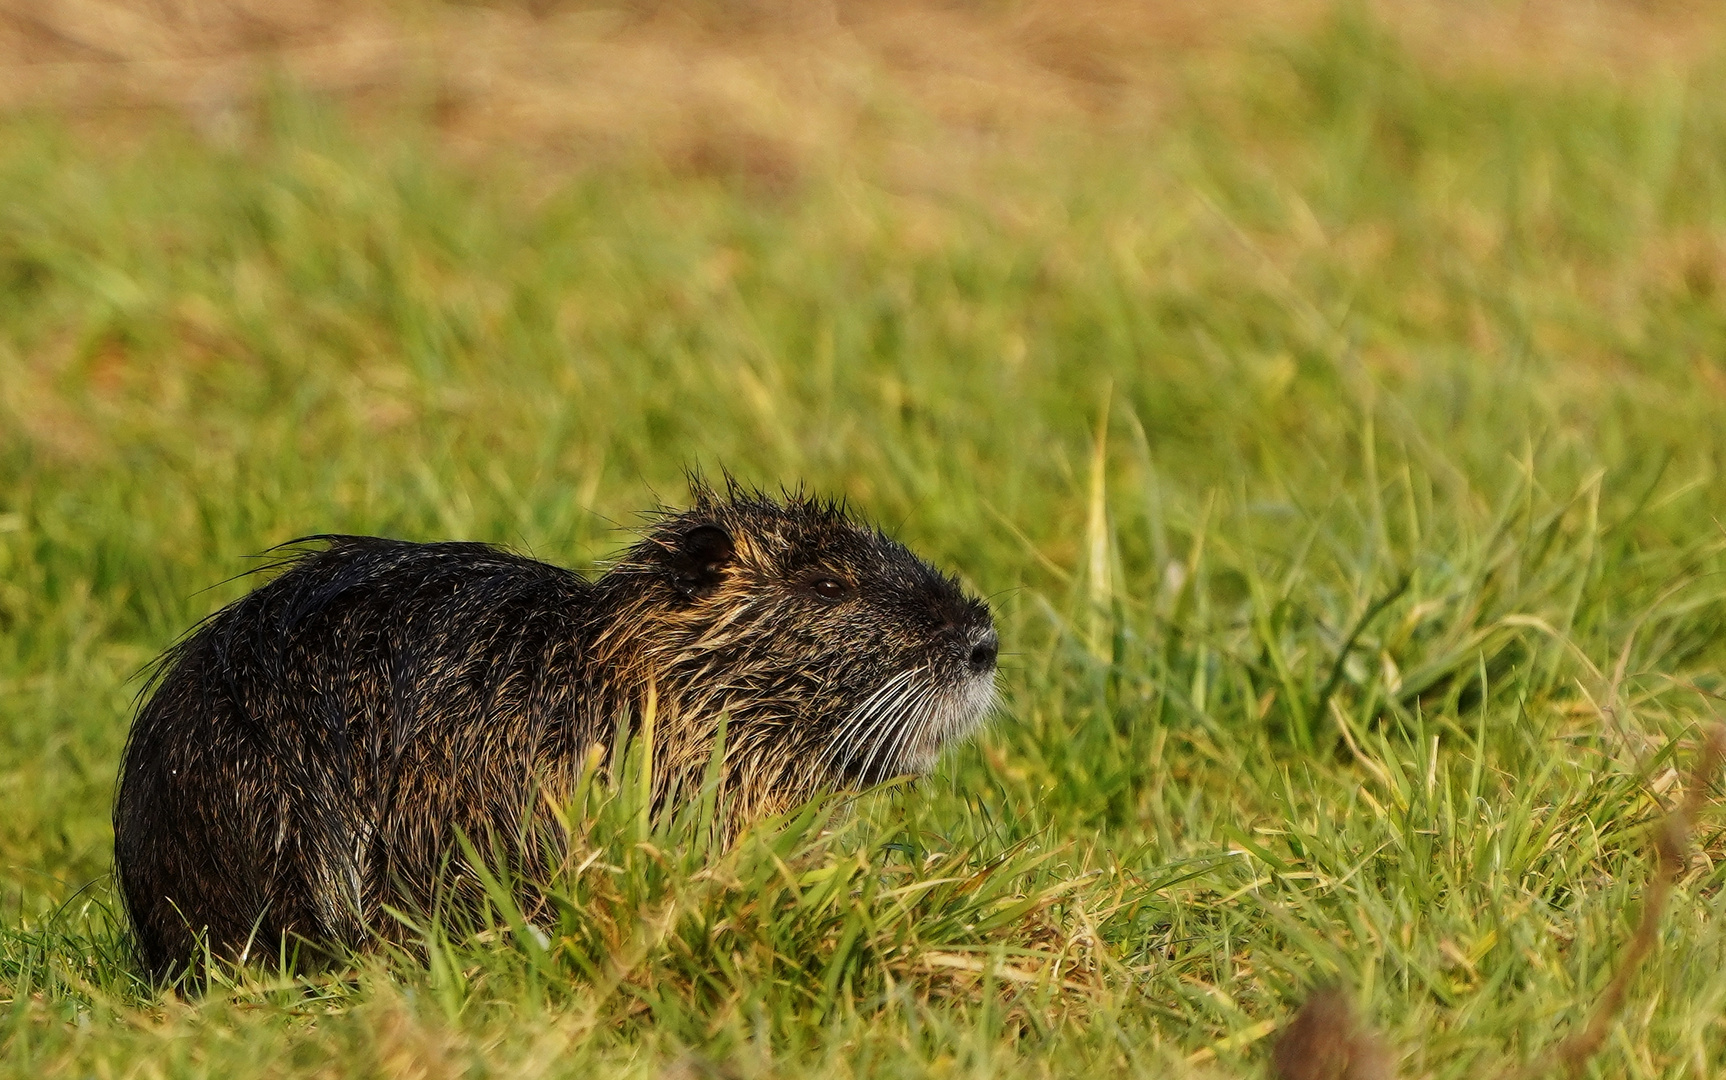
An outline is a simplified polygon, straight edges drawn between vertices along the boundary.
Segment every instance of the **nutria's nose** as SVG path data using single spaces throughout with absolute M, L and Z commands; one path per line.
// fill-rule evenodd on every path
M 998 654 L 998 637 L 994 629 L 990 628 L 973 646 L 969 654 L 968 663 L 973 673 L 982 674 L 992 670 L 995 666 Z

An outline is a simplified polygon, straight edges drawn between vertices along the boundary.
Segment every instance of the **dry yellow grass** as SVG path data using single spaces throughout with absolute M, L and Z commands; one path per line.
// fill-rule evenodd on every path
M 90 116 L 140 108 L 172 108 L 219 141 L 244 132 L 252 104 L 275 74 L 321 93 L 373 105 L 429 105 L 452 145 L 480 151 L 503 145 L 565 162 L 651 152 L 677 168 L 742 175 L 779 188 L 811 166 L 940 146 L 944 157 L 1012 143 L 1014 135 L 1080 127 L 1114 132 L 1154 117 L 1177 72 L 1203 77 L 1227 72 L 1231 53 L 1296 31 L 1335 9 L 1324 0 L 1251 0 L 1241 3 L 1026 0 L 1007 4 L 765 0 L 639 0 L 613 7 L 543 0 L 481 5 L 389 0 L 0 0 L 0 108 L 43 107 Z M 1486 3 L 1383 1 L 1370 5 L 1379 21 L 1436 64 L 1490 68 L 1518 79 L 1605 73 L 1627 78 L 1685 69 L 1714 51 L 1726 27 L 1726 5 L 1680 0 L 1536 0 Z

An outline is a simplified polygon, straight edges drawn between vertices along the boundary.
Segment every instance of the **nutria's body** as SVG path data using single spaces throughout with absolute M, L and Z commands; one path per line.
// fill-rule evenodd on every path
M 650 686 L 656 699 L 656 791 L 674 792 L 708 763 L 719 718 L 728 717 L 722 791 L 735 822 L 786 808 L 826 788 L 856 786 L 930 768 L 941 746 L 975 728 L 992 704 L 996 643 L 988 608 L 894 542 L 830 504 L 795 496 L 780 502 L 733 487 L 723 498 L 697 486 L 693 509 L 665 517 L 599 580 L 473 543 L 416 544 L 372 538 L 330 537 L 290 558 L 277 578 L 214 615 L 167 655 L 129 738 L 115 811 L 116 869 L 145 962 L 159 974 L 190 962 L 200 934 L 214 955 L 273 954 L 283 939 L 361 946 L 388 921 L 380 909 L 428 904 L 462 831 L 471 837 L 514 835 L 573 781 L 592 746 L 611 747 L 618 719 L 641 715 Z

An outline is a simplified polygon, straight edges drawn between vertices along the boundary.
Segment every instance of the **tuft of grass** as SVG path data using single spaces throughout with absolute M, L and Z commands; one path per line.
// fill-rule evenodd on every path
M 652 1032 L 697 1043 L 715 1015 L 741 1012 L 779 1041 L 842 1017 L 861 1021 L 898 1011 L 909 994 L 923 1007 L 951 1004 L 1004 1010 L 1003 1022 L 1022 1026 L 1083 1008 L 1099 996 L 1112 921 L 1141 897 L 1142 883 L 1126 883 L 1117 867 L 1088 865 L 1098 854 L 1049 835 L 1006 842 L 984 822 L 960 833 L 935 831 L 927 818 L 857 811 L 848 799 L 823 800 L 725 842 L 715 824 L 716 760 L 702 789 L 650 819 L 651 781 L 645 744 L 618 748 L 619 769 L 608 774 L 590 767 L 560 823 L 563 834 L 523 888 L 498 849 L 464 843 L 484 887 L 481 907 L 398 915 L 413 933 L 395 957 L 404 967 L 424 966 L 430 987 L 452 1016 L 473 1002 L 525 993 L 583 1018 L 588 1028 Z M 1114 902 L 1098 907 L 1107 890 L 1094 887 L 1101 877 L 1113 878 Z M 1091 939 L 1074 936 L 1078 925 L 1090 928 Z

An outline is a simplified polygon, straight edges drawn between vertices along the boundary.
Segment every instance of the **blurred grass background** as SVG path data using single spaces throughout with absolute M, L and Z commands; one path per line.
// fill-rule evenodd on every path
M 1645 825 L 1679 794 L 1684 749 L 1721 694 L 1726 424 L 1726 9 L 1675 0 L 1191 4 L 642 2 L 635 5 L 9 0 L 0 5 L 0 975 L 7 1071 L 19 1076 L 1062 1075 L 1252 1075 L 1271 1031 L 1316 980 L 1343 979 L 1398 1049 L 1402 1076 L 1475 1076 L 1548 1049 L 1604 987 L 1646 876 Z M 548 969 L 530 944 L 453 943 L 447 964 L 381 963 L 350 980 L 286 985 L 261 975 L 188 1005 L 137 984 L 107 879 L 112 779 L 142 667 L 191 623 L 240 592 L 249 554 L 325 530 L 490 540 L 570 565 L 594 566 L 658 498 L 676 505 L 689 465 L 842 494 L 995 601 L 1008 706 L 991 732 L 914 789 L 877 795 L 839 835 L 792 831 L 783 881 L 757 849 L 654 868 L 601 836 L 628 889 L 571 888 L 600 934 Z M 1719 832 L 1712 828 L 1596 1074 L 1711 1077 L 1726 1066 Z M 926 865 L 976 885 L 900 907 L 874 887 Z M 727 958 L 675 946 L 690 925 L 751 937 Z

